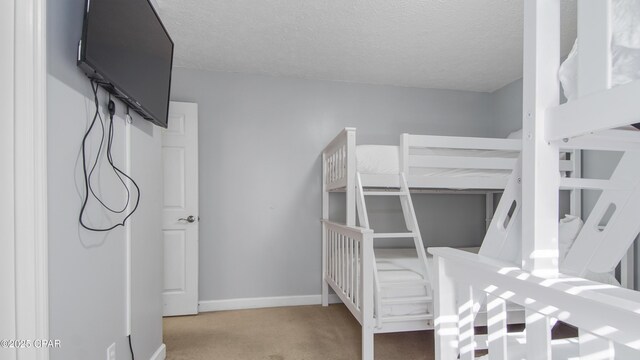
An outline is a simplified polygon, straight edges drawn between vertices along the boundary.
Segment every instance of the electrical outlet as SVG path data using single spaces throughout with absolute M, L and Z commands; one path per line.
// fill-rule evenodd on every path
M 116 360 L 116 343 L 113 343 L 112 345 L 108 347 L 107 352 L 107 360 Z

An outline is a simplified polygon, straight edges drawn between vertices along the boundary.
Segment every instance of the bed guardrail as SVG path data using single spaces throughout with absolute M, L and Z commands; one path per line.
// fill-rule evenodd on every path
M 493 176 L 471 176 L 440 175 L 436 177 L 423 177 L 419 175 L 423 170 L 436 169 L 466 170 L 508 172 L 514 168 L 517 160 L 517 155 L 512 157 L 505 156 L 505 152 L 519 153 L 522 148 L 522 141 L 515 139 L 424 135 L 402 134 L 400 141 L 400 168 L 408 177 L 409 183 L 421 187 L 435 187 L 490 189 L 502 189 L 506 184 L 507 177 Z M 441 154 L 438 150 L 472 150 L 483 151 L 474 156 L 470 156 L 466 153 L 458 156 L 453 153 Z M 424 153 L 424 149 L 433 150 L 428 153 Z
M 355 146 L 355 128 L 345 128 L 332 140 L 322 152 L 323 172 L 323 178 L 325 190 L 328 191 L 347 187 L 348 182 L 352 181 L 354 174 L 350 173 L 356 169 Z
M 446 174 L 429 177 L 420 176 L 422 171 L 433 169 L 463 171 L 498 172 L 509 172 L 515 168 L 518 155 L 509 156 L 509 153 L 520 153 L 522 149 L 522 140 L 515 139 L 448 136 L 420 135 L 405 134 L 400 135 L 400 168 L 407 175 L 410 185 L 415 187 L 495 189 L 503 189 L 507 181 L 507 177 L 480 175 L 476 176 L 472 175 L 462 177 L 454 174 Z M 578 151 L 570 150 L 560 150 L 559 169 L 568 177 L 579 176 L 580 171 Z M 457 150 L 473 150 L 478 152 L 472 156 L 468 153 L 461 152 L 459 156 L 455 154 Z M 445 153 L 441 150 L 452 150 Z
M 370 326 L 373 319 L 374 280 L 373 259 L 373 230 L 343 225 L 326 220 L 322 220 L 323 232 L 323 278 L 329 284 L 358 321 L 364 326 Z
M 473 359 L 475 349 L 484 346 L 482 339 L 488 342 L 489 359 L 507 359 L 507 353 L 526 354 L 534 358 L 551 358 L 551 351 L 563 351 L 563 358 L 595 358 L 599 359 L 628 358 L 637 358 L 640 353 L 640 329 L 637 325 L 640 320 L 640 293 L 626 289 L 560 274 L 557 278 L 547 279 L 538 277 L 509 263 L 450 248 L 432 248 L 428 251 L 434 255 L 436 296 L 434 300 L 435 310 L 436 359 Z M 525 307 L 527 313 L 526 322 L 526 332 L 521 334 L 507 333 L 506 300 Z M 487 298 L 488 336 L 474 334 L 474 306 L 480 299 L 473 299 L 480 293 Z M 554 318 L 579 328 L 579 335 L 577 339 L 551 340 L 550 328 Z M 573 355 L 566 357 L 567 351 Z M 517 349 L 523 346 L 527 349 Z

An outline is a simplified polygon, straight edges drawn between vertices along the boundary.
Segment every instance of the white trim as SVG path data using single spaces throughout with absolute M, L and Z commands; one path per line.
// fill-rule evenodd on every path
M 15 300 L 15 275 L 14 190 L 14 178 L 13 174 L 14 162 L 14 98 L 13 94 L 14 84 L 14 59 L 13 52 L 15 40 L 14 35 L 14 1 L 1 1 L 0 6 L 0 44 L 4 50 L 0 55 L 0 76 L 4 81 L 0 82 L 0 116 L 3 126 L 3 130 L 0 134 L 0 165 L 4 171 L 0 172 L 0 199 L 0 250 L 0 290 L 0 339 L 11 339 L 16 338 Z M 3 359 L 10 360 L 16 360 L 15 349 L 2 349 Z
M 151 357 L 150 360 L 164 360 L 166 357 L 166 345 L 163 343 L 156 351 Z
M 245 298 L 218 300 L 199 301 L 199 312 L 206 312 L 247 309 L 266 308 L 292 306 L 321 305 L 321 295 L 304 295 L 302 296 L 263 297 L 253 298 Z M 342 303 L 336 294 L 329 294 L 329 304 Z
M 125 293 L 125 336 L 128 336 L 132 334 L 132 258 L 132 228 L 130 220 L 125 227 Z M 129 123 L 125 121 L 124 124 L 125 128 L 126 160 L 125 166 L 127 174 L 132 174 L 132 158 L 131 151 L 132 147 L 131 136 L 131 127 Z M 129 203 L 128 213 L 133 210 L 133 203 Z M 128 181 L 127 185 L 130 189 L 133 185 Z
M 46 0 L 14 0 L 14 39 L 13 54 L 15 61 L 13 65 L 13 85 L 14 91 L 11 95 L 14 105 L 14 167 L 5 171 L 13 170 L 14 184 L 14 208 L 15 220 L 13 224 L 15 231 L 15 305 L 16 327 L 15 335 L 17 339 L 49 339 L 48 278 L 47 161 L 46 95 Z M 24 360 L 38 359 L 45 360 L 49 358 L 48 348 L 30 348 L 17 350 L 17 358 Z

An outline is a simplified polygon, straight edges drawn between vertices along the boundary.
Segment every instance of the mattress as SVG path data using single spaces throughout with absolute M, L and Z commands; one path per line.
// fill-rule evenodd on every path
M 380 281 L 417 280 L 422 279 L 421 270 L 421 266 L 414 248 L 399 248 L 397 249 L 375 249 Z M 414 304 L 407 304 L 381 305 L 381 311 L 383 316 L 399 316 L 424 314 L 432 303 L 418 303 Z M 423 296 L 427 295 L 424 287 L 420 286 L 400 288 L 382 288 L 382 298 L 390 298 L 414 296 Z M 523 311 L 522 307 L 513 303 L 508 302 L 507 307 L 508 311 Z M 479 252 L 479 247 L 458 248 L 458 249 L 475 253 Z M 479 316 L 486 312 L 486 307 L 483 305 L 479 312 Z M 429 254 L 426 255 L 431 258 Z
M 422 265 L 417 256 L 416 250 L 412 248 L 397 248 L 395 249 L 375 249 L 376 261 L 378 269 L 378 274 L 380 282 L 385 282 L 411 280 L 422 280 Z M 417 303 L 415 304 L 385 304 L 381 306 L 381 312 L 383 316 L 398 316 L 424 314 L 427 310 L 428 303 Z M 410 287 L 403 287 L 383 288 L 381 292 L 382 299 L 388 298 L 426 296 L 427 294 L 424 286 L 412 286 Z M 464 248 L 469 251 L 477 252 L 478 248 Z
M 398 174 L 400 171 L 399 158 L 399 146 L 377 145 L 358 145 L 356 151 L 357 171 L 363 174 Z M 465 177 L 507 177 L 511 174 L 509 170 L 456 169 L 440 168 L 416 168 L 411 171 L 411 175 L 430 176 Z M 475 157 L 517 158 L 520 153 L 512 151 L 484 150 L 444 149 L 428 149 L 412 149 L 412 154 L 420 155 L 454 156 Z
M 418 259 L 415 249 L 375 249 L 376 261 L 378 269 L 378 274 L 380 282 L 415 280 L 422 280 L 422 265 Z M 427 303 L 416 303 L 414 304 L 383 304 L 381 307 L 381 312 L 383 316 L 397 316 L 423 314 L 427 312 Z M 416 285 L 409 287 L 396 287 L 382 288 L 381 293 L 381 299 L 390 298 L 420 296 L 427 296 L 425 287 Z

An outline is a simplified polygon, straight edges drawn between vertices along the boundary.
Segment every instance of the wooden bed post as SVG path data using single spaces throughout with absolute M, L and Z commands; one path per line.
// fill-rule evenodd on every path
M 611 84 L 611 33 L 609 21 L 611 14 L 611 5 L 609 0 L 596 0 L 591 2 L 586 7 L 584 3 L 578 3 L 578 77 L 578 96 L 581 97 L 602 90 L 610 88 Z M 571 192 L 571 201 L 576 216 L 582 217 L 582 191 L 574 188 Z M 576 156 L 574 163 L 578 171 L 573 173 L 581 177 L 581 150 L 575 150 L 572 156 Z
M 364 235 L 362 243 L 363 248 L 362 288 L 362 360 L 373 360 L 374 358 L 374 272 L 374 255 L 373 238 L 372 231 Z
M 560 0 L 537 0 L 524 2 L 523 101 L 523 131 L 522 228 L 522 268 L 538 276 L 547 277 L 555 277 L 558 273 L 558 240 L 559 184 L 560 179 L 558 146 L 546 140 L 546 129 L 545 114 L 546 108 L 559 105 L 559 83 L 557 75 L 560 63 Z M 526 314 L 526 344 L 528 359 L 551 359 L 551 326 L 549 318 L 527 309 Z
M 539 276 L 554 277 L 558 270 L 558 231 L 559 177 L 558 146 L 547 142 L 545 134 L 545 110 L 549 107 L 559 105 L 559 85 L 557 75 L 560 59 L 560 0 L 537 0 L 525 2 L 523 106 L 523 179 L 522 214 L 523 218 L 522 251 L 522 268 Z
M 326 229 L 325 222 L 323 220 L 322 224 L 322 275 L 321 282 L 322 286 L 321 299 L 322 306 L 328 306 L 328 294 L 329 286 L 325 279 L 327 267 L 327 252 Z M 327 180 L 326 157 L 325 153 L 323 152 L 321 157 L 322 165 L 322 219 L 325 220 L 329 220 L 329 194 L 326 185 Z
M 572 189 L 570 192 L 570 214 L 578 217 L 582 218 L 582 189 Z M 571 174 L 571 177 L 576 178 L 582 178 L 582 151 L 578 149 L 574 149 L 570 154 L 571 158 L 574 168 Z
M 578 3 L 578 46 L 579 50 L 578 55 L 578 96 L 582 97 L 598 91 L 609 89 L 611 86 L 611 30 L 610 25 L 611 7 L 610 0 L 597 0 L 590 2 L 586 7 L 584 3 Z M 581 161 L 581 150 L 575 150 L 575 154 L 580 154 L 577 159 Z M 572 193 L 578 192 L 580 199 L 582 191 L 575 189 Z
M 594 0 L 587 3 L 578 1 L 578 96 L 581 97 L 597 92 L 609 89 L 611 86 L 611 27 L 610 23 L 611 11 L 611 0 Z
M 436 274 L 433 285 L 434 287 L 434 322 L 435 344 L 435 358 L 441 360 L 455 360 L 458 356 L 458 315 L 456 303 L 456 284 L 448 272 L 448 264 L 446 259 L 436 255 L 433 259 L 435 264 Z
M 356 149 L 355 129 L 351 128 L 347 128 L 347 150 L 346 156 L 347 166 L 346 202 L 346 225 L 351 226 L 356 226 L 356 181 L 355 183 L 357 169 L 355 149 Z

